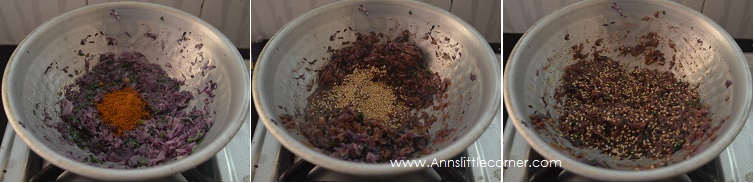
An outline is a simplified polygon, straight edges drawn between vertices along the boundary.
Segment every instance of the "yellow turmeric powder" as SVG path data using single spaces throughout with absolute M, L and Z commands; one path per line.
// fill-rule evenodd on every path
M 102 121 L 110 125 L 117 127 L 117 134 L 122 135 L 124 131 L 128 131 L 132 130 L 138 126 L 140 120 L 146 119 L 150 118 L 149 114 L 146 109 L 146 103 L 139 97 L 139 93 L 131 88 L 124 88 L 126 89 L 117 90 L 109 92 L 104 95 L 102 103 L 96 104 L 96 108 L 100 114 Z

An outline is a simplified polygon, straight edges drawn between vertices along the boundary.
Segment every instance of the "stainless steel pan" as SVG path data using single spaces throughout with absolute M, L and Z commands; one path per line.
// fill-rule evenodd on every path
M 581 1 L 561 9 L 543 18 L 527 31 L 514 48 L 504 72 L 504 97 L 506 108 L 517 129 L 534 149 L 548 159 L 561 160 L 564 168 L 575 173 L 589 177 L 605 180 L 650 180 L 666 178 L 691 171 L 715 158 L 734 138 L 743 126 L 751 108 L 752 98 L 752 78 L 742 51 L 728 34 L 717 24 L 697 11 L 670 1 L 615 0 Z M 558 115 L 551 104 L 556 103 L 553 95 L 562 75 L 564 67 L 575 62 L 571 56 L 570 47 L 581 42 L 591 43 L 600 38 L 604 38 L 603 43 L 607 47 L 605 55 L 610 55 L 628 68 L 635 66 L 645 67 L 639 59 L 631 56 L 619 57 L 613 49 L 623 45 L 636 45 L 641 35 L 651 32 L 656 32 L 663 38 L 663 45 L 670 41 L 676 44 L 677 54 L 669 46 L 659 48 L 669 57 L 676 54 L 678 69 L 671 70 L 679 78 L 694 84 L 700 84 L 698 91 L 702 98 L 702 103 L 709 105 L 712 112 L 713 126 L 721 125 L 715 139 L 704 139 L 700 150 L 695 154 L 679 151 L 674 154 L 672 158 L 674 163 L 663 167 L 646 170 L 632 170 L 601 168 L 577 161 L 576 154 L 585 153 L 585 157 L 604 160 L 608 165 L 650 165 L 658 162 L 650 161 L 616 160 L 598 152 L 576 148 L 554 131 L 539 132 L 534 129 L 528 118 L 535 111 L 551 111 L 554 118 Z M 614 2 L 620 7 L 621 13 L 612 7 Z M 726 80 L 733 81 L 731 87 L 725 87 Z M 653 67 L 649 69 L 668 70 L 668 67 L 659 68 Z M 548 102 L 546 106 L 541 100 L 541 96 Z M 565 39 L 566 34 L 570 34 L 570 40 Z M 642 21 L 644 17 L 649 17 L 649 21 Z M 660 18 L 654 17 L 657 11 Z M 724 124 L 720 122 L 729 117 Z
M 2 81 L 2 97 L 5 110 L 10 122 L 20 138 L 36 153 L 46 160 L 59 167 L 77 174 L 101 180 L 140 180 L 163 177 L 184 171 L 200 164 L 212 157 L 230 141 L 249 113 L 250 101 L 249 74 L 239 53 L 230 41 L 211 25 L 194 16 L 176 9 L 154 4 L 129 2 L 92 5 L 77 9 L 54 18 L 35 29 L 20 43 L 7 64 Z M 44 111 L 49 112 L 54 121 L 60 121 L 57 115 L 60 108 L 57 102 L 62 98 L 58 94 L 67 85 L 73 83 L 78 76 L 68 77 L 75 70 L 84 71 L 85 65 L 83 58 L 77 54 L 79 49 L 84 53 L 96 54 L 110 52 L 138 51 L 144 54 L 149 61 L 161 65 L 170 77 L 181 79 L 183 74 L 187 77 L 186 86 L 182 86 L 182 90 L 195 91 L 210 79 L 218 83 L 217 95 L 209 108 L 217 113 L 213 116 L 214 124 L 194 153 L 181 159 L 151 167 L 134 169 L 118 169 L 98 167 L 83 163 L 66 155 L 70 151 L 72 155 L 84 157 L 91 153 L 63 141 L 59 132 L 44 122 Z M 200 68 L 189 63 L 195 59 L 202 60 L 206 63 L 218 67 L 205 73 L 206 77 L 202 77 Z M 189 106 L 203 107 L 206 95 L 195 95 Z M 103 36 L 93 36 L 104 32 L 117 40 L 118 45 L 109 46 Z M 69 67 L 69 73 L 56 69 L 54 64 L 46 73 L 47 67 L 54 63 L 60 68 Z M 79 44 L 89 35 L 93 43 Z M 187 31 L 186 37 L 191 40 L 176 42 Z M 148 32 L 156 34 L 157 40 L 144 35 Z M 118 18 L 109 14 L 113 9 L 119 14 Z M 203 44 L 202 49 L 196 49 L 195 44 Z M 90 65 L 96 64 L 96 57 Z M 190 74 L 197 76 L 189 79 Z M 165 67 L 169 62 L 172 67 Z
M 356 38 L 349 28 L 357 32 L 367 33 L 371 31 L 394 35 L 405 29 L 417 35 L 411 37 L 423 51 L 429 62 L 430 69 L 439 73 L 442 78 L 449 78 L 453 83 L 448 91 L 450 102 L 446 112 L 450 117 L 446 123 L 450 129 L 457 129 L 446 142 L 429 144 L 432 153 L 415 158 L 430 163 L 435 159 L 439 160 L 449 158 L 461 152 L 477 139 L 488 126 L 500 107 L 500 84 L 497 80 L 500 75 L 500 68 L 495 56 L 486 41 L 469 25 L 459 18 L 443 10 L 420 2 L 392 0 L 380 1 L 340 1 L 318 8 L 291 21 L 275 34 L 265 47 L 255 68 L 252 81 L 253 93 L 256 109 L 265 126 L 282 145 L 304 159 L 328 169 L 347 173 L 365 175 L 383 175 L 400 173 L 420 169 L 420 167 L 393 167 L 388 163 L 369 164 L 342 160 L 321 153 L 306 145 L 307 139 L 287 130 L 280 122 L 279 117 L 283 113 L 293 114 L 304 108 L 307 102 L 306 98 L 311 93 L 306 90 L 308 84 L 316 79 L 316 69 L 325 64 L 325 60 L 309 65 L 313 60 L 329 56 L 326 47 L 341 48 L 341 41 L 352 41 Z M 432 39 L 421 39 L 428 31 L 433 31 L 432 36 L 439 41 L 436 45 L 432 44 Z M 438 121 L 431 129 L 431 134 L 435 134 L 445 124 Z M 330 41 L 330 37 L 335 34 L 345 39 Z M 442 117 L 441 111 L 429 111 L 434 116 Z M 443 59 L 442 53 L 453 54 L 453 58 Z M 366 8 L 366 13 L 359 10 L 360 6 Z M 469 79 L 473 75 L 477 76 L 475 80 Z M 296 80 L 300 75 L 304 78 Z

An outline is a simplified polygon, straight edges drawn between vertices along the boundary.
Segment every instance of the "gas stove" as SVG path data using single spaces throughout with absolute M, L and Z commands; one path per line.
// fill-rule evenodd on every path
M 252 181 L 333 181 L 368 181 L 372 182 L 379 181 L 470 181 L 500 182 L 502 169 L 495 167 L 465 167 L 443 168 L 428 168 L 415 172 L 410 172 L 405 174 L 380 177 L 365 177 L 337 172 L 316 166 L 290 152 L 277 141 L 265 128 L 262 121 L 258 121 L 252 141 Z M 462 157 L 473 157 L 485 160 L 498 160 L 501 156 L 500 146 L 494 144 L 501 144 L 500 138 L 502 122 L 500 112 L 495 117 L 483 134 L 461 154 L 452 159 L 458 159 Z
M 47 181 L 74 181 L 78 182 L 89 181 L 98 181 L 98 180 L 74 174 L 53 166 L 35 153 L 18 137 L 10 124 L 8 124 L 5 131 L 0 149 L 0 167 L 4 170 L 0 174 L 0 179 L 4 182 Z M 235 181 L 251 181 L 249 155 L 251 135 L 251 117 L 248 117 L 231 141 L 212 158 L 196 167 L 182 173 L 147 181 Z
M 732 143 L 717 158 L 697 169 L 691 172 L 663 180 L 655 180 L 658 181 L 673 181 L 677 182 L 692 181 L 716 182 L 721 181 L 752 182 L 753 169 L 752 164 L 752 139 L 753 119 L 751 114 L 742 130 Z M 541 168 L 525 167 L 509 167 L 504 169 L 503 181 L 509 182 L 514 181 L 522 182 L 525 181 L 546 181 L 550 182 L 563 181 L 600 181 L 587 177 L 583 177 L 556 167 Z M 503 159 L 513 160 L 544 160 L 545 158 L 530 147 L 524 139 L 516 130 L 510 118 L 508 119 L 503 134 Z

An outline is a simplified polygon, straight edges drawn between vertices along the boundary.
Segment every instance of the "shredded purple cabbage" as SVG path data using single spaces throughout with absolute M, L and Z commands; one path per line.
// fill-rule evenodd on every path
M 168 77 L 165 71 L 155 64 L 148 63 L 144 55 L 138 52 L 124 52 L 118 57 L 113 53 L 101 54 L 98 63 L 87 73 L 76 79 L 74 83 L 65 87 L 65 98 L 59 101 L 61 112 L 59 116 L 63 121 L 54 123 L 53 127 L 60 131 L 64 141 L 83 149 L 87 149 L 92 153 L 87 157 L 75 157 L 69 152 L 69 156 L 95 165 L 104 166 L 103 162 L 113 162 L 125 168 L 134 168 L 155 165 L 168 162 L 191 154 L 196 146 L 201 143 L 206 133 L 214 123 L 208 107 L 211 100 L 204 100 L 204 108 L 189 107 L 189 101 L 195 98 L 190 91 L 180 89 L 184 82 Z M 102 122 L 94 104 L 102 102 L 104 94 L 109 91 L 122 89 L 129 86 L 139 92 L 148 105 L 148 109 L 151 118 L 142 122 L 134 130 L 124 132 L 122 136 L 114 135 L 115 127 Z M 197 91 L 196 96 L 205 93 L 211 97 L 215 96 L 212 91 L 217 88 L 217 84 L 210 80 L 203 89 Z

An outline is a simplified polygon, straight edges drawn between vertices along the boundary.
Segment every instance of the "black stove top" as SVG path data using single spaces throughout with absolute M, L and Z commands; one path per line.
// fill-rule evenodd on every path
M 466 182 L 473 181 L 472 170 L 466 167 L 435 167 L 419 172 L 411 172 L 412 176 L 404 176 L 398 175 L 382 177 L 363 177 L 339 173 L 327 170 L 319 167 L 303 159 L 295 160 L 295 155 L 283 147 L 278 160 L 279 165 L 276 171 L 277 181 L 285 182 L 332 181 L 377 181 L 381 182 L 404 181 L 415 181 L 434 182 L 438 181 L 447 182 Z M 453 157 L 449 160 L 461 160 L 461 157 L 468 157 L 466 151 L 461 154 Z M 425 174 L 427 175 L 417 176 L 419 174 Z

